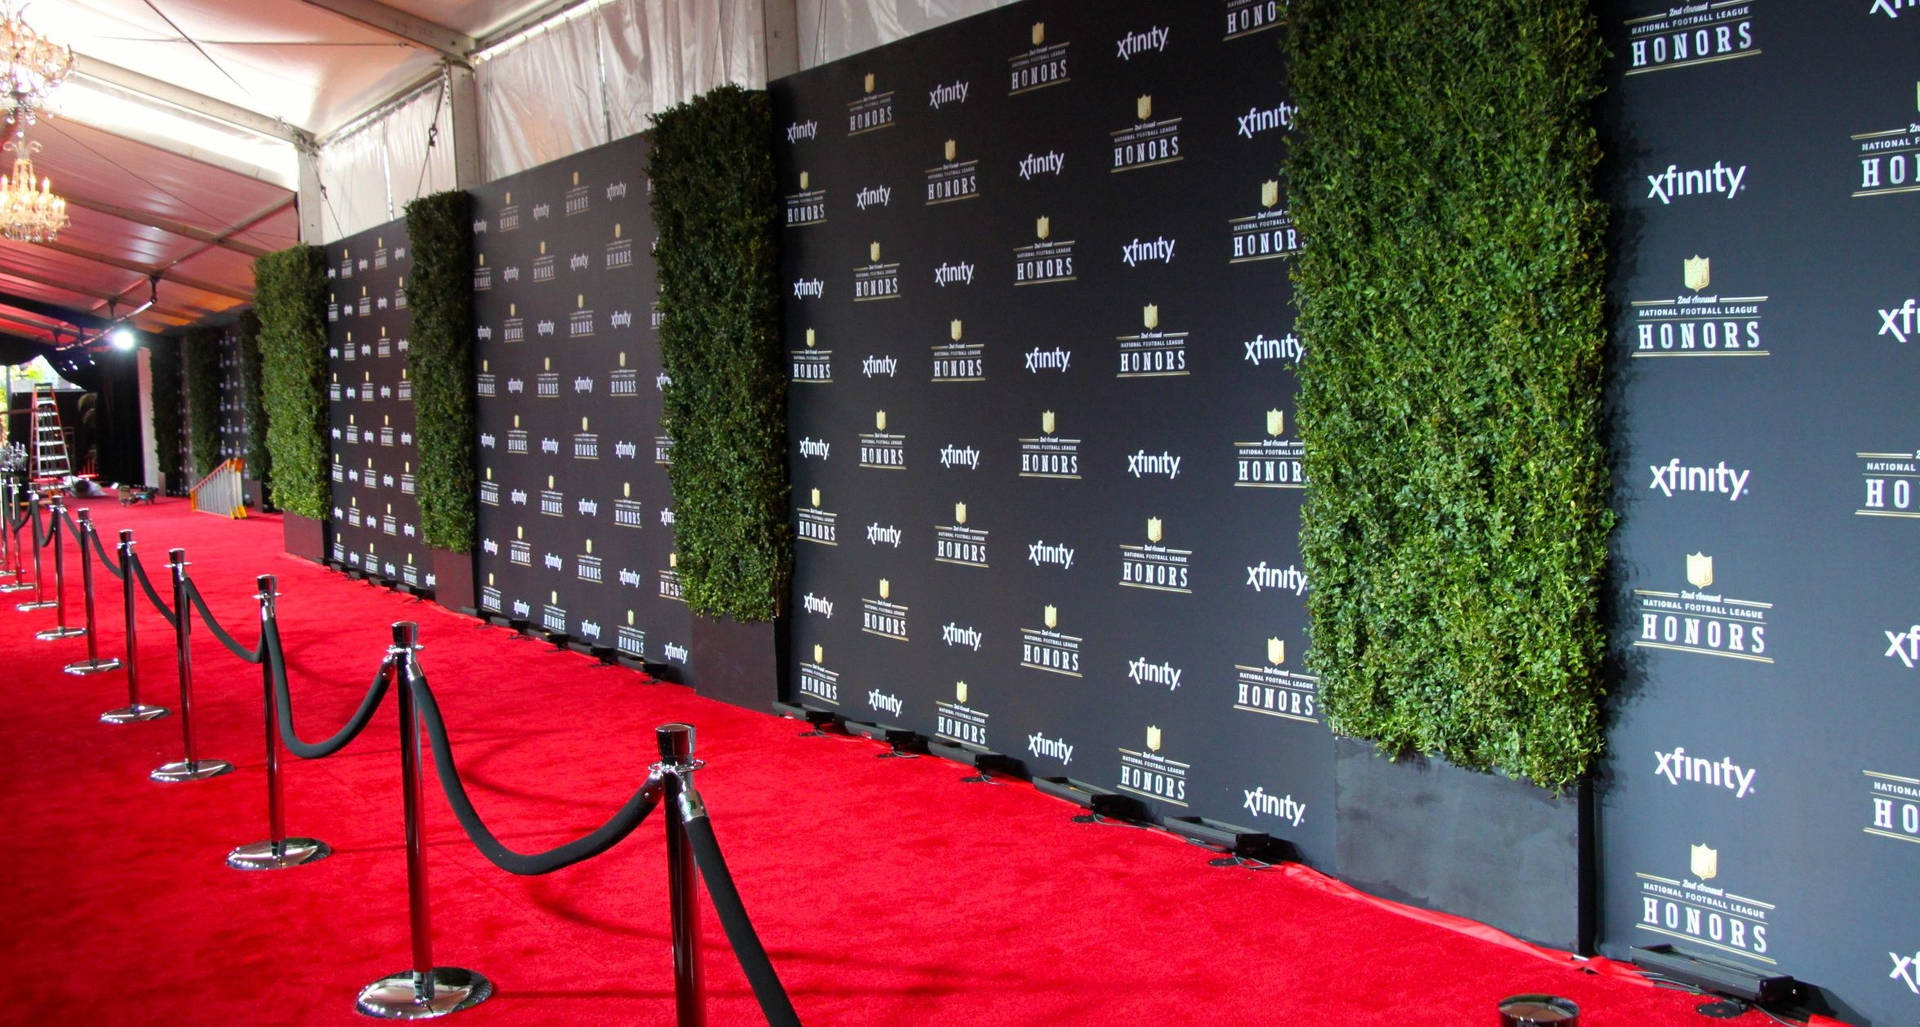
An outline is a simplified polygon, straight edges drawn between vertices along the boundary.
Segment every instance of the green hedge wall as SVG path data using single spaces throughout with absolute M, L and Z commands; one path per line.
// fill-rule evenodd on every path
M 161 481 L 155 484 L 167 493 L 185 487 L 180 480 L 183 470 L 182 435 L 184 427 L 181 360 L 181 341 L 175 336 L 151 336 L 149 342 L 152 404 L 155 454 Z
M 1587 6 L 1501 0 L 1440 0 L 1412 5 L 1293 0 L 1289 19 L 1290 81 L 1301 119 L 1287 166 L 1292 207 L 1307 247 L 1293 268 L 1305 352 L 1298 409 L 1309 479 L 1301 542 L 1311 582 L 1312 659 L 1332 727 L 1396 754 L 1417 750 L 1559 788 L 1585 775 L 1600 750 L 1603 636 L 1599 607 L 1610 514 L 1602 427 L 1604 206 L 1592 183 L 1599 155 L 1589 107 L 1601 88 L 1601 42 Z
M 476 485 L 473 454 L 476 434 L 472 379 L 472 273 L 471 196 L 460 190 L 419 198 L 406 206 L 407 232 L 415 261 L 405 287 L 411 320 L 409 370 L 415 388 L 416 443 L 419 456 L 417 482 L 423 540 L 430 546 L 462 553 L 471 552 L 476 528 Z
M 664 419 L 675 444 L 669 474 L 676 511 L 676 542 L 686 601 L 697 614 L 766 621 L 780 612 L 791 568 L 791 540 L 788 528 L 785 416 L 786 382 L 779 339 L 776 232 L 777 198 L 772 162 L 770 105 L 766 94 L 725 86 L 657 115 L 649 161 L 658 249 L 663 361 L 671 382 L 664 395 Z
M 272 466 L 270 482 L 276 505 L 284 511 L 314 520 L 325 520 L 329 507 L 326 330 L 324 316 L 326 289 L 324 252 L 318 247 L 299 245 L 255 260 L 255 309 L 259 317 L 263 399 L 267 421 L 267 442 Z
M 236 326 L 239 342 L 242 389 L 247 436 L 246 461 L 249 477 L 256 481 L 264 481 L 270 476 L 271 464 L 267 442 L 267 417 L 264 404 L 260 344 L 260 322 L 258 316 L 251 308 L 241 314 Z
M 221 373 L 219 363 L 220 328 L 192 328 L 184 334 L 182 367 L 187 400 L 189 441 L 193 472 L 191 476 L 195 481 L 210 472 L 217 462 L 220 422 Z

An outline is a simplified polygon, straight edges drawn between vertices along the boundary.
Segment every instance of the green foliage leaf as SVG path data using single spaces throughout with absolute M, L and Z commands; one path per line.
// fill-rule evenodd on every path
M 1600 751 L 1603 635 L 1599 607 L 1610 517 L 1602 424 L 1604 207 L 1592 184 L 1599 153 L 1589 108 L 1600 88 L 1602 44 L 1587 7 L 1498 0 L 1446 0 L 1410 5 L 1294 0 L 1289 17 L 1290 82 L 1302 119 L 1287 165 L 1292 210 L 1307 246 L 1292 268 L 1305 351 L 1298 408 L 1309 483 L 1300 542 L 1311 581 L 1312 662 L 1332 727 L 1395 753 L 1417 751 L 1559 787 L 1580 779 Z
M 263 370 L 260 346 L 260 321 L 257 312 L 249 308 L 241 314 L 236 324 L 247 435 L 246 460 L 249 476 L 256 481 L 265 481 L 271 473 L 271 462 L 267 442 L 267 417 L 263 393 Z
M 276 505 L 285 511 L 314 520 L 325 520 L 329 508 L 326 334 L 324 315 L 326 292 L 324 253 L 317 247 L 300 245 L 255 260 L 255 308 L 260 320 L 259 343 L 262 367 L 262 396 L 267 420 L 266 439 L 271 461 L 270 485 Z
M 725 86 L 657 115 L 648 171 L 653 183 L 663 362 L 671 383 L 664 393 L 664 422 L 675 444 L 669 473 L 676 510 L 675 536 L 686 601 L 695 612 L 744 620 L 768 620 L 778 614 L 791 569 L 785 427 L 786 378 L 780 349 L 777 277 L 777 199 L 772 160 L 770 104 L 765 93 Z
M 189 330 L 183 337 L 183 372 L 188 404 L 190 446 L 195 480 L 211 472 L 217 462 L 220 421 L 219 401 L 222 382 L 219 364 L 219 349 L 222 332 L 216 328 L 201 327 Z
M 425 196 L 406 205 L 406 223 L 414 264 L 404 287 L 411 317 L 409 375 L 413 381 L 418 455 L 417 487 L 423 540 L 430 546 L 460 553 L 471 553 L 476 529 L 474 447 L 476 431 L 472 379 L 472 197 L 462 190 Z

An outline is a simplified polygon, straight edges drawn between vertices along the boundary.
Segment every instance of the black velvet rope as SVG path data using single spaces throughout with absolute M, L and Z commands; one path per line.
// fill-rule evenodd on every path
M 99 532 L 90 530 L 86 534 L 100 562 L 115 579 L 123 579 L 125 572 L 117 560 L 109 556 L 100 540 Z
M 132 570 L 149 600 L 155 607 L 169 626 L 177 626 L 176 614 L 157 593 L 145 572 L 143 564 L 137 553 L 132 555 Z
M 282 743 L 295 755 L 304 759 L 318 759 L 333 755 L 354 739 L 367 725 L 387 691 L 392 660 L 391 655 L 382 661 L 358 709 L 336 734 L 318 743 L 308 743 L 301 740 L 295 731 L 284 655 L 276 624 L 269 623 L 263 631 L 263 641 L 275 691 L 278 728 Z
M 8 530 L 16 532 L 21 528 L 25 526 L 30 515 L 30 504 L 19 501 L 18 496 L 16 495 L 9 499 L 9 508 L 7 512 L 7 524 Z
M 40 521 L 37 512 L 31 509 L 29 515 L 33 521 L 34 538 L 36 546 L 46 547 L 52 544 L 57 522 L 56 517 L 48 516 L 45 536 L 40 533 Z
M 703 814 L 686 819 L 687 837 L 716 913 L 764 1014 L 772 1027 L 799 1027 L 800 1021 L 754 929 L 722 856 L 709 818 Z
M 655 769 L 637 791 L 606 823 L 582 838 L 539 853 L 523 854 L 506 848 L 483 823 L 471 803 L 460 780 L 440 711 L 424 675 L 418 672 L 411 659 L 403 657 L 402 670 L 426 728 L 437 773 L 450 806 L 472 843 L 498 868 L 517 875 L 536 876 L 552 872 L 600 854 L 627 837 L 654 809 L 664 788 L 663 771 Z
M 198 610 L 202 621 L 213 635 L 235 656 L 249 663 L 257 664 L 266 658 L 266 642 L 263 634 L 262 641 L 250 649 L 239 644 L 218 622 L 208 608 L 196 585 L 189 578 L 186 582 L 186 593 L 193 607 Z
M 63 505 L 58 510 L 58 515 L 65 524 L 69 533 L 77 539 L 81 534 L 79 527 L 68 508 Z

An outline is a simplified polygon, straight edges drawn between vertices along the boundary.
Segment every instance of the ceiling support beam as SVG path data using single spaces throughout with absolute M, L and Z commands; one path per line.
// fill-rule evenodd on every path
M 310 134 L 286 122 L 228 102 L 186 89 L 175 84 L 81 54 L 74 54 L 74 74 L 131 92 L 144 95 L 216 120 L 244 128 L 262 135 L 299 144 L 313 141 Z
M 0 307 L 7 307 L 59 320 L 77 327 L 99 329 L 110 323 L 106 318 L 41 300 L 0 291 Z
M 45 249 L 169 282 L 199 291 L 224 296 L 244 302 L 252 302 L 253 294 L 220 284 L 193 278 L 176 273 L 167 268 L 148 265 L 75 246 L 55 240 L 40 243 Z
M 228 249 L 255 258 L 267 255 L 270 250 L 230 237 L 263 219 L 264 215 L 225 233 L 216 232 L 146 212 L 87 197 L 67 194 L 68 206 L 107 215 L 210 245 Z M 266 213 L 270 215 L 295 201 L 290 196 Z
M 11 268 L 0 269 L 0 277 L 12 278 L 69 292 L 116 305 L 125 300 L 129 294 L 147 285 L 145 281 L 133 283 L 116 293 L 93 289 L 76 283 L 57 280 Z M 149 313 L 186 322 L 195 322 L 218 311 L 192 311 L 155 305 L 147 309 Z M 134 302 L 130 307 L 140 305 Z
M 473 37 L 373 0 L 301 0 L 307 4 L 333 13 L 413 46 L 432 51 L 448 59 L 464 63 L 478 45 Z

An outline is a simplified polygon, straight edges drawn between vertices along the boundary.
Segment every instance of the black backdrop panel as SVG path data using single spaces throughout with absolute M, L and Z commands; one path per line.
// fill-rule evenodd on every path
M 1913 728 L 1920 715 L 1919 603 L 1920 503 L 1916 503 L 1915 276 L 1920 260 L 1920 122 L 1914 64 L 1920 21 L 1900 4 L 1814 5 L 1764 2 L 1703 8 L 1613 3 L 1605 16 L 1612 55 L 1605 129 L 1617 226 L 1614 284 L 1619 423 L 1616 650 L 1622 667 L 1600 807 L 1604 951 L 1668 941 L 1693 954 L 1802 978 L 1831 991 L 1849 1023 L 1911 1023 L 1920 1013 L 1920 888 L 1920 751 Z
M 410 320 L 403 289 L 411 263 L 404 221 L 397 220 L 327 245 L 331 503 L 329 557 L 336 563 L 390 581 L 430 589 L 435 582 L 420 531 L 415 471 L 419 457 L 414 436 L 413 384 L 407 370 Z
M 775 83 L 777 157 L 786 210 L 784 261 L 797 548 L 791 699 L 1016 755 L 1035 775 L 1071 777 L 1142 798 L 1157 815 L 1208 817 L 1285 837 L 1322 865 L 1332 857 L 1331 749 L 1303 663 L 1307 640 L 1297 537 L 1300 499 L 1287 255 L 1294 246 L 1279 167 L 1292 117 L 1277 31 L 1248 3 L 1165 4 L 1023 3 Z
M 660 429 L 662 374 L 654 307 L 658 294 L 644 137 L 630 137 L 475 189 L 475 305 L 480 479 L 478 583 L 482 608 L 525 619 L 537 628 L 649 662 L 671 677 L 686 678 L 690 627 L 674 564 L 672 508 L 666 470 L 671 448 Z

